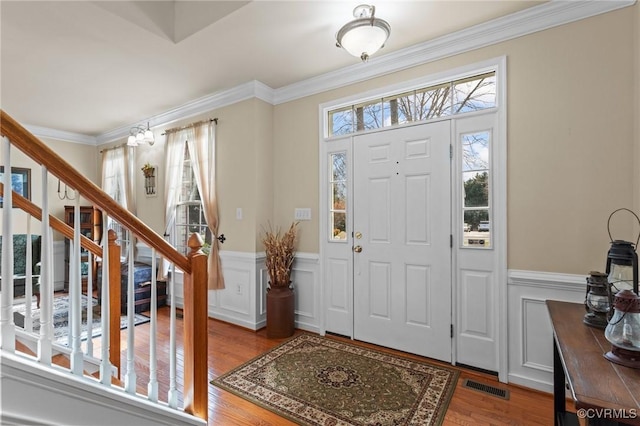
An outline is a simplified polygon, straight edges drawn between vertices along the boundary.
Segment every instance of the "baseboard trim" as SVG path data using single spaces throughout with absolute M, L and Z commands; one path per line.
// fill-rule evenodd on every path
M 536 390 L 547 393 L 553 393 L 553 384 L 545 381 L 538 380 L 523 376 L 515 374 L 509 374 L 508 376 L 509 384 L 512 384 Z
M 259 330 L 261 327 L 260 323 L 255 323 L 235 317 L 219 312 L 215 312 L 209 309 L 208 314 L 209 317 L 214 319 L 236 325 L 240 327 L 255 331 Z

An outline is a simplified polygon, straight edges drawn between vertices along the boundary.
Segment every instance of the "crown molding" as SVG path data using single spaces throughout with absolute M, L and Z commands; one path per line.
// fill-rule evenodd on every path
M 271 104 L 274 104 L 273 93 L 273 89 L 258 81 L 254 80 L 233 88 L 205 96 L 163 113 L 138 121 L 141 122 L 148 122 L 151 128 L 167 125 L 176 121 L 200 114 L 245 100 L 255 98 L 260 99 Z M 135 124 L 120 127 L 108 132 L 100 134 L 97 138 L 97 144 L 99 145 L 111 142 L 118 139 L 122 139 L 128 136 L 130 129 L 136 125 Z
M 97 137 L 78 133 L 59 130 L 33 125 L 23 125 L 26 129 L 36 137 L 52 139 L 81 144 L 92 145 L 97 145 Z
M 371 58 L 367 63 L 359 63 L 334 71 L 280 88 L 275 91 L 275 105 L 360 82 L 416 66 L 495 44 L 622 8 L 635 4 L 637 0 L 585 1 L 568 1 L 554 0 L 543 4 L 471 27 L 422 43 L 384 55 Z
M 373 57 L 366 63 L 359 63 L 276 89 L 270 87 L 256 80 L 197 99 L 163 113 L 137 122 L 148 122 L 152 128 L 169 124 L 173 122 L 252 98 L 258 98 L 272 105 L 276 105 L 349 85 L 491 45 L 626 7 L 634 5 L 637 0 L 615 0 L 575 1 L 553 0 L 546 3 L 403 49 L 384 55 Z M 25 126 L 36 136 L 94 145 L 99 145 L 125 138 L 136 123 L 100 134 L 96 137 L 34 126 Z

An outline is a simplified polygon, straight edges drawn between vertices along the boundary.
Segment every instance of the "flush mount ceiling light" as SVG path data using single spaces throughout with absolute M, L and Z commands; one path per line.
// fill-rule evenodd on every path
M 363 62 L 367 61 L 369 57 L 383 47 L 390 34 L 390 25 L 384 20 L 375 18 L 375 6 L 363 4 L 356 7 L 353 12 L 354 19 L 343 26 L 338 32 L 336 36 L 337 41 L 336 46 L 343 48 L 353 56 L 360 57 Z
M 127 145 L 134 147 L 144 142 L 148 143 L 151 147 L 155 142 L 153 133 L 150 129 L 148 122 L 146 130 L 143 126 L 136 126 L 130 129 L 130 134 L 127 140 Z

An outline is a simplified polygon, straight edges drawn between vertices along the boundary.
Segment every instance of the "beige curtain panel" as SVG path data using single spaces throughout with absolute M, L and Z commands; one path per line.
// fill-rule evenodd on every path
M 219 219 L 216 191 L 215 169 L 216 125 L 212 122 L 206 122 L 186 129 L 188 149 L 191 156 L 191 162 L 203 207 L 204 216 L 212 235 L 211 249 L 208 259 L 208 288 L 216 290 L 225 288 L 224 278 L 219 253 L 218 229 Z
M 165 211 L 165 236 L 170 235 L 169 242 L 175 247 L 176 244 L 175 237 L 171 232 L 174 226 L 176 214 L 176 207 L 179 200 L 180 188 L 182 181 L 184 158 L 185 137 L 181 132 L 173 132 L 167 134 L 167 141 L 165 147 L 165 182 L 164 189 Z M 166 279 L 170 268 L 170 263 L 164 258 L 158 275 L 160 279 Z
M 123 146 L 103 150 L 102 165 L 102 189 L 114 199 L 116 192 L 120 194 L 119 203 L 126 209 L 136 216 L 137 212 L 135 192 L 133 186 L 133 155 L 130 148 Z M 130 234 L 129 246 L 123 248 L 122 256 L 128 257 L 128 250 L 132 249 L 135 257 L 136 251 L 135 241 L 132 234 Z

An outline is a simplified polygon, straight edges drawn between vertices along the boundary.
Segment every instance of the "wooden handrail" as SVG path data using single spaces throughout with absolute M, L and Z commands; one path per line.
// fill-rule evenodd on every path
M 192 263 L 193 269 L 193 274 L 184 277 L 183 311 L 184 337 L 183 351 L 184 355 L 184 389 L 183 396 L 185 411 L 206 420 L 208 415 L 208 334 L 207 325 L 201 320 L 207 317 L 207 256 L 201 251 L 202 241 L 200 235 L 193 233 L 188 240 L 190 251 L 188 256 Z
M 172 246 L 140 220 L 122 207 L 96 185 L 84 176 L 2 110 L 0 110 L 0 133 L 25 154 L 44 167 L 52 174 L 71 187 L 82 188 L 81 195 L 118 222 L 185 273 L 184 340 L 185 375 L 183 392 L 186 411 L 207 421 L 208 394 L 207 369 L 207 293 L 207 257 L 201 252 L 202 240 L 198 234 L 193 234 L 189 240 L 190 253 L 188 257 L 180 254 Z M 109 356 L 114 365 L 119 365 L 120 299 L 121 284 L 120 261 L 111 262 L 112 258 L 120 259 L 119 246 L 115 244 L 116 235 L 114 231 L 108 231 L 110 243 L 104 254 L 102 248 L 81 234 L 81 246 L 99 256 L 109 256 L 109 293 L 111 317 L 110 332 L 112 338 Z M 13 204 L 32 216 L 42 220 L 42 209 L 12 190 Z M 70 239 L 74 239 L 74 230 L 59 219 L 50 215 L 50 226 Z M 0 184 L 0 194 L 4 195 L 4 187 Z
M 38 220 L 42 220 L 42 210 L 37 206 L 16 192 L 12 191 L 13 202 L 14 206 L 19 208 Z M 74 229 L 53 215 L 49 215 L 50 226 L 58 232 L 64 235 L 68 239 L 73 240 L 74 236 Z M 101 257 L 103 256 L 102 249 L 98 244 L 81 234 L 81 246 L 92 253 L 96 256 Z M 0 183 L 0 196 L 4 196 L 4 187 L 3 183 Z
M 0 110 L 0 126 L 1 134 L 9 139 L 11 143 L 58 178 L 66 184 L 77 189 L 82 189 L 81 195 L 122 225 L 138 238 L 150 246 L 155 248 L 159 254 L 170 261 L 187 274 L 191 274 L 191 265 L 186 256 L 180 254 L 166 241 L 144 223 L 116 202 L 99 187 L 80 173 L 51 149 L 28 131 L 3 110 Z

